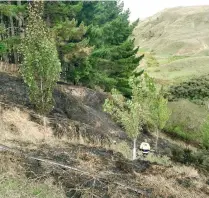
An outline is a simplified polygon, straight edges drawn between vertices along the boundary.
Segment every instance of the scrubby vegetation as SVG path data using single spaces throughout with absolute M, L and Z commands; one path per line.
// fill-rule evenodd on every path
M 207 101 L 209 97 L 209 88 L 208 90 L 209 84 L 209 77 L 208 75 L 204 75 L 197 78 L 191 79 L 187 81 L 183 82 L 178 85 L 174 85 L 169 88 L 170 96 L 170 100 L 183 99 L 187 99 L 193 102 L 200 104 L 204 104 L 204 101 L 208 102 Z
M 119 1 L 106 2 L 40 1 L 25 2 L 21 1 L 13 2 L 0 2 L 1 19 L 0 32 L 1 39 L 0 44 L 0 130 L 0 197 L 52 197 L 74 197 L 79 198 L 108 197 L 163 197 L 205 198 L 209 193 L 208 181 L 209 163 L 209 129 L 208 110 L 205 105 L 208 99 L 208 67 L 207 46 L 205 42 L 199 41 L 204 48 L 199 50 L 185 39 L 174 42 L 170 42 L 169 38 L 163 39 L 164 34 L 160 26 L 167 28 L 162 17 L 151 21 L 152 25 L 147 27 L 148 21 L 129 23 L 129 11 L 123 9 L 123 3 Z M 142 25 L 143 31 L 139 33 L 143 38 L 144 48 L 135 47 L 132 32 L 138 30 L 138 23 Z M 139 149 L 139 143 L 146 139 L 151 144 L 151 151 L 147 157 L 143 156 Z M 175 21 L 176 16 L 169 15 L 169 20 Z M 198 63 L 202 65 L 197 68 Z

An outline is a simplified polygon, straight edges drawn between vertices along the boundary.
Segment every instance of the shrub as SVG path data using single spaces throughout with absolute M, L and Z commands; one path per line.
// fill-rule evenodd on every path
M 161 164 L 167 166 L 171 165 L 171 161 L 169 157 L 165 155 L 161 156 L 158 156 L 154 154 L 150 153 L 146 158 L 146 160 L 147 160 L 151 162 L 156 162 L 157 164 Z
M 173 101 L 176 99 L 188 99 L 193 102 L 195 103 L 199 103 L 203 104 L 203 102 L 205 99 L 206 101 L 209 96 L 209 75 L 205 75 L 203 76 L 189 80 L 190 81 L 183 82 L 177 85 L 174 85 L 170 86 L 169 90 L 170 94 L 169 100 L 172 101 Z
M 116 144 L 114 144 L 110 147 L 117 152 L 118 152 L 122 153 L 124 157 L 128 159 L 132 159 L 131 153 L 131 149 L 127 142 L 123 141 L 120 142 Z
M 174 138 L 182 140 L 186 142 L 187 143 L 197 143 L 197 137 L 193 134 L 189 133 L 188 131 L 184 131 L 183 127 L 179 126 L 173 126 L 169 127 L 166 127 L 166 133 L 173 137 Z
M 185 164 L 193 164 L 197 161 L 196 160 L 191 150 L 189 149 L 183 149 L 179 147 L 173 147 L 172 150 L 172 155 L 171 159 L 174 161 L 179 162 Z
M 203 150 L 199 151 L 193 154 L 193 155 L 195 159 L 195 165 L 201 168 L 202 169 L 207 170 L 205 171 L 209 171 L 209 150 Z
M 201 127 L 202 139 L 202 146 L 207 149 L 209 149 L 209 117 L 207 117 L 207 118 L 204 123 L 203 123 Z
M 199 169 L 200 169 L 204 170 L 208 172 L 209 170 L 209 150 L 202 150 L 195 152 L 193 152 L 189 149 L 183 149 L 179 147 L 174 147 L 173 145 L 172 150 L 172 155 L 171 160 L 182 163 L 188 165 L 193 165 Z

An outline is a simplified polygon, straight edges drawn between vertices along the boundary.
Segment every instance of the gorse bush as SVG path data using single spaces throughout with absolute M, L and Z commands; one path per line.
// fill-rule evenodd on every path
M 195 163 L 194 164 L 198 167 L 207 171 L 209 171 L 209 150 L 203 150 L 199 151 L 195 153 L 193 153 L 193 156 L 195 160 Z
M 208 99 L 209 95 L 209 75 L 205 75 L 198 78 L 195 78 L 185 82 L 183 82 L 178 85 L 174 85 L 169 88 L 170 95 L 169 100 L 172 101 L 179 99 L 188 99 L 195 103 L 203 104 L 203 101 Z
M 170 158 L 174 161 L 189 165 L 194 164 L 196 161 L 194 156 L 191 150 L 189 149 L 183 149 L 179 147 L 173 147 L 171 148 L 172 152 L 172 157 Z
M 195 152 L 187 148 L 188 149 L 183 149 L 180 147 L 175 146 L 171 147 L 172 154 L 171 157 L 172 162 L 173 161 L 183 163 L 181 164 L 192 165 L 196 167 L 196 168 L 204 170 L 209 171 L 209 150 L 200 150 Z
M 166 133 L 167 133 L 173 137 L 179 139 L 180 139 L 188 143 L 195 142 L 197 140 L 195 136 L 196 135 L 190 134 L 187 130 L 186 132 L 182 126 L 169 126 L 171 127 L 166 127 Z

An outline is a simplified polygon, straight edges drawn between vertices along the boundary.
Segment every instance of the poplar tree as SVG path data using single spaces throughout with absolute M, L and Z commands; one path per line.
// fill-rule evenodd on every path
M 132 139 L 133 143 L 133 160 L 137 159 L 136 158 L 137 144 L 137 139 L 142 130 L 144 125 L 146 124 L 149 119 L 150 116 L 149 111 L 148 101 L 149 101 L 147 97 L 152 90 L 150 89 L 152 88 L 149 83 L 150 83 L 150 78 L 145 72 L 144 74 L 140 74 L 140 76 L 130 78 L 129 83 L 132 91 L 132 95 L 131 99 L 128 99 L 123 96 L 120 92 L 115 89 L 112 89 L 111 93 L 111 97 L 110 99 L 106 99 L 104 105 L 104 111 L 109 113 L 112 117 L 112 118 L 123 126 L 129 138 Z
M 161 87 L 160 91 L 155 90 L 157 91 L 152 99 L 150 107 L 150 113 L 154 128 L 155 128 L 156 132 L 156 140 L 155 149 L 157 152 L 158 146 L 158 141 L 160 132 L 165 126 L 171 114 L 171 112 L 168 107 L 168 99 L 164 97 L 164 93 L 162 88 Z
M 28 85 L 30 101 L 34 104 L 37 109 L 39 113 L 43 114 L 47 113 L 52 109 L 53 105 L 53 90 L 59 78 L 61 70 L 61 65 L 59 60 L 55 42 L 53 34 L 50 32 L 42 18 L 43 10 L 43 2 L 34 2 L 28 6 L 29 13 L 28 22 L 26 29 L 26 34 L 24 39 L 21 45 L 21 51 L 23 55 L 23 62 L 21 66 L 21 73 L 23 77 L 25 83 Z

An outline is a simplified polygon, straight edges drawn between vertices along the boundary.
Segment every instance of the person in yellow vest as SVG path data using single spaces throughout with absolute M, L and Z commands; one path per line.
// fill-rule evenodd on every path
M 141 143 L 140 147 L 140 151 L 141 150 L 144 157 L 147 156 L 150 150 L 150 146 L 146 139 L 145 140 L 145 141 Z

